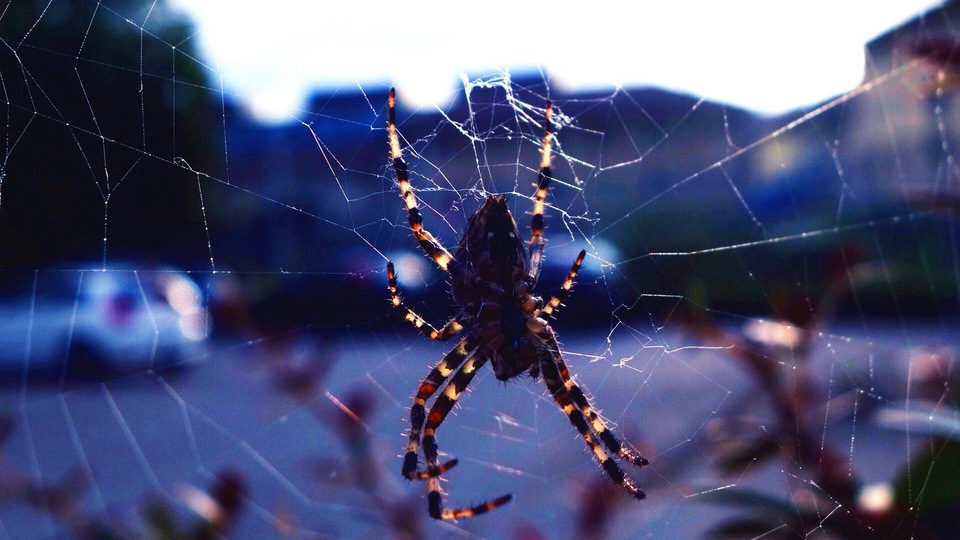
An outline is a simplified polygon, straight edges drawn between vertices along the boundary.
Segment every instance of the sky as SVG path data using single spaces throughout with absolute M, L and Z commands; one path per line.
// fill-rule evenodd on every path
M 197 25 L 196 44 L 218 74 L 226 91 L 236 94 L 256 117 L 267 122 L 292 121 L 315 90 L 377 84 L 401 87 L 407 102 L 417 107 L 444 106 L 462 90 L 461 79 L 496 72 L 549 74 L 551 85 L 566 90 L 653 86 L 700 96 L 770 115 L 818 103 L 856 87 L 863 78 L 865 42 L 941 3 L 933 0 L 899 0 L 890 3 L 867 0 L 808 0 L 801 2 L 738 0 L 723 2 L 695 0 L 617 2 L 602 0 L 575 3 L 490 0 L 469 3 L 467 10 L 445 1 L 415 2 L 278 0 L 171 0 L 173 5 L 191 15 Z

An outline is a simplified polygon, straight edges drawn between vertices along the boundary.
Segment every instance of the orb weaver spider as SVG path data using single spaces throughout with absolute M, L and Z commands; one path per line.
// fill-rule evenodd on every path
M 480 368 L 489 361 L 497 379 L 505 381 L 526 373 L 535 378 L 542 377 L 550 393 L 582 437 L 604 472 L 632 496 L 642 500 L 646 494 L 626 475 L 612 455 L 639 467 L 649 462 L 620 440 L 610 430 L 571 375 L 564 360 L 554 331 L 543 317 L 551 315 L 568 296 L 587 252 L 580 251 L 558 293 L 547 302 L 533 294 L 542 266 L 545 243 L 543 234 L 545 202 L 551 181 L 552 103 L 546 102 L 542 157 L 535 191 L 529 245 L 526 251 L 504 195 L 489 195 L 469 220 L 453 255 L 425 228 L 402 155 L 395 119 L 396 92 L 391 88 L 388 100 L 388 142 L 397 184 L 408 213 L 409 226 L 422 249 L 439 267 L 449 273 L 453 300 L 460 311 L 439 331 L 404 304 L 398 292 L 397 274 L 391 261 L 386 264 L 390 302 L 397 313 L 431 339 L 441 342 L 462 334 L 462 340 L 422 379 L 410 411 L 411 428 L 401 471 L 406 479 L 427 481 L 429 515 L 436 519 L 455 520 L 485 513 L 511 501 L 509 494 L 475 506 L 451 509 L 444 506 L 439 477 L 457 464 L 456 458 L 440 465 L 436 432 Z M 444 388 L 427 413 L 426 403 L 446 381 Z M 419 448 L 423 449 L 426 467 L 419 470 Z

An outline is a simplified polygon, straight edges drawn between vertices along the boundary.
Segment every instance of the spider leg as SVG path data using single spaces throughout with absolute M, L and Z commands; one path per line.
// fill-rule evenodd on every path
M 388 140 L 390 148 L 390 156 L 397 178 L 397 184 L 407 209 L 409 225 L 420 245 L 427 255 L 436 262 L 441 269 L 447 270 L 454 258 L 439 242 L 430 232 L 423 228 L 423 220 L 419 210 L 418 204 L 410 183 L 407 165 L 403 159 L 395 122 L 395 91 L 392 87 L 389 92 L 388 105 Z
M 593 422 L 588 422 L 588 415 L 584 413 L 583 409 L 575 406 L 577 400 L 573 397 L 576 393 L 583 397 L 582 391 L 570 378 L 566 384 L 562 374 L 566 369 L 565 365 L 561 367 L 558 351 L 551 348 L 548 354 L 540 358 L 540 368 L 545 382 L 552 395 L 591 450 L 601 467 L 611 478 L 615 482 L 637 499 L 645 499 L 645 494 L 621 468 L 596 440 L 591 429 Z M 609 434 L 604 425 L 604 432 Z M 603 435 L 598 434 L 603 440 Z
M 616 453 L 627 462 L 640 467 L 648 465 L 649 461 L 630 447 L 625 445 L 613 434 L 604 421 L 596 412 L 582 390 L 572 378 L 566 378 L 564 383 L 574 401 L 591 423 L 592 427 L 608 450 Z M 561 377 L 567 374 L 566 367 L 562 363 L 558 362 L 561 368 Z
M 387 265 L 388 287 L 391 296 L 390 301 L 396 312 L 418 329 L 426 336 L 434 340 L 443 342 L 448 340 L 459 333 L 463 328 L 474 316 L 471 310 L 476 310 L 476 306 L 468 306 L 451 320 L 439 331 L 419 315 L 404 305 L 399 295 L 397 278 L 393 264 L 388 261 Z
M 573 379 L 563 359 L 555 333 L 545 324 L 538 327 L 538 333 L 550 349 L 554 356 L 559 369 L 559 373 L 566 389 L 575 403 L 590 422 L 592 427 L 608 450 L 616 453 L 623 459 L 632 464 L 643 466 L 647 465 L 648 461 L 630 448 L 624 445 L 610 430 L 602 418 L 598 415 L 588 399 Z M 586 251 L 582 249 L 570 270 L 558 294 L 552 297 L 550 301 L 544 305 L 540 313 L 550 315 L 567 297 L 572 289 L 573 281 L 579 270 L 585 256 Z
M 438 447 L 436 441 L 436 431 L 466 389 L 478 370 L 488 359 L 487 352 L 478 352 L 473 354 L 447 384 L 430 409 L 423 433 L 423 446 L 427 469 L 422 475 L 427 481 L 429 515 L 433 518 L 452 521 L 477 515 L 487 512 L 509 502 L 513 496 L 507 494 L 491 501 L 470 507 L 450 509 L 443 506 L 439 474 L 453 466 L 454 460 L 443 466 L 438 465 Z
M 533 197 L 534 201 L 533 214 L 531 224 L 531 237 L 528 251 L 529 271 L 525 281 L 531 291 L 538 278 L 542 267 L 545 242 L 543 234 L 544 228 L 544 221 L 545 199 L 548 192 L 552 174 L 551 170 L 551 153 L 553 138 L 551 121 L 552 113 L 552 103 L 548 100 L 545 107 L 544 135 L 541 161 L 537 184 L 537 189 Z
M 592 427 L 608 450 L 617 454 L 627 462 L 641 467 L 649 464 L 648 460 L 640 455 L 636 451 L 622 443 L 612 432 L 590 403 L 585 394 L 570 374 L 560 351 L 556 337 L 552 330 L 548 330 L 540 335 L 545 341 L 553 354 L 563 384 L 573 401 L 589 421 Z
M 456 460 L 452 460 L 448 463 L 434 471 L 421 472 L 417 470 L 417 463 L 421 432 L 426 419 L 425 403 L 436 391 L 439 387 L 463 362 L 467 357 L 470 351 L 478 345 L 480 339 L 475 335 L 468 335 L 437 364 L 422 381 L 410 411 L 411 428 L 402 470 L 402 475 L 411 480 L 428 478 L 432 472 L 434 476 L 456 465 Z
M 576 276 L 585 257 L 586 251 L 582 249 L 571 268 L 559 292 L 551 298 L 551 300 L 544 305 L 540 312 L 544 315 L 551 315 L 555 309 L 559 307 L 562 303 L 568 297 L 573 285 Z M 538 315 L 534 312 L 534 316 Z

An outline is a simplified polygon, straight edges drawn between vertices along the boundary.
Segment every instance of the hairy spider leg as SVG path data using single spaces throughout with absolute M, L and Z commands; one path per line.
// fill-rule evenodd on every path
M 540 313 L 547 316 L 552 315 L 553 311 L 563 304 L 562 303 L 568 297 L 574 283 L 574 280 L 586 255 L 586 250 L 581 250 L 578 256 L 567 275 L 566 279 L 563 283 L 559 292 L 551 298 L 551 300 L 544 305 Z M 538 315 L 534 312 L 534 316 Z
M 552 395 L 591 450 L 601 467 L 611 478 L 617 484 L 639 500 L 645 498 L 645 493 L 637 487 L 633 480 L 628 476 L 624 472 L 616 462 L 595 439 L 589 423 L 581 409 L 575 407 L 571 394 L 563 380 L 558 362 L 556 351 L 550 351 L 550 354 L 543 355 L 540 360 L 540 369 L 545 382 Z M 579 388 L 574 383 L 572 387 L 582 394 Z
M 490 511 L 510 501 L 513 496 L 508 494 L 478 505 L 464 508 L 450 509 L 443 506 L 439 474 L 453 466 L 449 464 L 442 467 L 438 465 L 438 447 L 436 441 L 436 431 L 466 389 L 478 370 L 488 359 L 488 352 L 478 351 L 472 355 L 447 384 L 432 406 L 428 415 L 422 441 L 427 467 L 428 510 L 431 518 L 454 521 L 458 519 L 470 517 Z
M 553 354 L 561 380 L 573 401 L 589 421 L 591 426 L 607 449 L 615 453 L 627 462 L 640 467 L 648 465 L 648 460 L 629 447 L 623 444 L 612 432 L 601 417 L 597 413 L 587 397 L 570 373 L 568 368 L 563 359 L 555 333 L 548 327 L 540 334 Z
M 610 430 L 572 378 L 560 352 L 560 347 L 554 332 L 547 325 L 539 329 L 539 334 L 554 354 L 561 378 L 573 401 L 590 421 L 592 427 L 608 450 L 616 453 L 623 459 L 632 464 L 642 466 L 649 465 L 647 460 L 628 447 L 622 444 Z M 573 283 L 585 257 L 586 251 L 582 249 L 570 270 L 558 294 L 552 297 L 550 301 L 542 308 L 541 313 L 548 316 L 565 301 L 572 289 Z
M 552 176 L 551 167 L 553 137 L 551 120 L 552 114 L 552 103 L 548 100 L 545 107 L 544 135 L 541 160 L 537 183 L 537 188 L 533 197 L 534 205 L 531 223 L 531 238 L 529 242 L 528 254 L 529 270 L 526 279 L 529 289 L 533 288 L 539 276 L 541 270 L 545 245 L 544 233 L 544 219 L 545 201 Z
M 387 265 L 388 287 L 390 294 L 390 301 L 396 312 L 418 329 L 426 336 L 434 340 L 443 342 L 458 334 L 464 327 L 472 321 L 478 308 L 474 306 L 468 306 L 447 323 L 442 329 L 438 330 L 414 311 L 404 305 L 398 291 L 397 277 L 392 262 L 388 261 Z
M 397 179 L 397 184 L 403 200 L 407 208 L 409 225 L 419 244 L 428 256 L 436 262 L 440 268 L 446 271 L 454 260 L 452 256 L 429 231 L 423 228 L 423 220 L 410 182 L 407 164 L 403 159 L 395 122 L 395 108 L 396 98 L 395 89 L 391 88 L 389 93 L 388 106 L 388 140 L 390 148 L 390 156 Z
M 432 475 L 437 475 L 457 464 L 455 459 L 433 471 L 427 470 L 423 472 L 417 471 L 418 456 L 421 432 L 426 419 L 425 403 L 464 361 L 472 350 L 479 344 L 480 338 L 475 334 L 469 334 L 436 365 L 421 382 L 410 411 L 411 427 L 402 469 L 402 475 L 410 480 L 419 479 L 424 479 Z

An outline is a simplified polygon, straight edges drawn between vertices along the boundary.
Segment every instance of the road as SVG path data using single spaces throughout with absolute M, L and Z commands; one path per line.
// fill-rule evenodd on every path
M 401 326 L 386 331 L 352 327 L 330 333 L 307 329 L 251 340 L 218 340 L 192 366 L 176 372 L 142 372 L 101 383 L 8 385 L 0 388 L 0 409 L 16 423 L 0 451 L 0 478 L 38 485 L 65 485 L 81 515 L 142 531 L 144 506 L 154 499 L 173 506 L 184 524 L 197 517 L 182 504 L 186 493 L 206 490 L 217 473 L 237 471 L 245 484 L 246 504 L 229 536 L 239 538 L 276 537 L 284 530 L 296 537 L 357 538 L 397 529 L 395 514 L 405 516 L 429 538 L 569 537 L 575 529 L 585 492 L 607 484 L 575 431 L 541 385 L 527 378 L 500 384 L 486 367 L 437 433 L 441 451 L 459 459 L 459 465 L 445 474 L 444 489 L 452 505 L 465 505 L 512 492 L 514 501 L 492 514 L 451 525 L 428 520 L 424 487 L 398 479 L 409 405 L 420 380 L 450 346 L 424 340 Z M 652 461 L 644 470 L 627 468 L 648 494 L 642 503 L 617 494 L 605 495 L 614 511 L 607 525 L 611 538 L 635 538 L 643 535 L 696 536 L 731 514 L 721 506 L 700 504 L 700 496 L 740 484 L 781 492 L 805 474 L 778 460 L 736 478 L 721 477 L 705 438 L 710 425 L 724 417 L 744 416 L 755 429 L 775 422 L 762 391 L 723 348 L 707 347 L 684 334 L 619 327 L 614 331 L 561 334 L 570 369 L 618 432 Z M 911 331 L 905 342 L 897 329 L 865 334 L 827 334 L 816 341 L 811 366 L 821 395 L 834 399 L 853 388 L 860 411 L 837 405 L 827 408 L 821 427 L 825 446 L 835 446 L 850 459 L 851 469 L 872 482 L 891 477 L 890 451 L 903 462 L 912 442 L 899 431 L 873 429 L 867 415 L 871 407 L 903 398 L 910 354 L 942 346 L 946 330 Z M 49 497 L 30 508 L 16 500 L 0 507 L 0 538 L 45 538 L 61 535 L 66 520 L 53 515 L 60 510 Z M 789 373 L 804 363 L 795 357 L 783 364 Z

